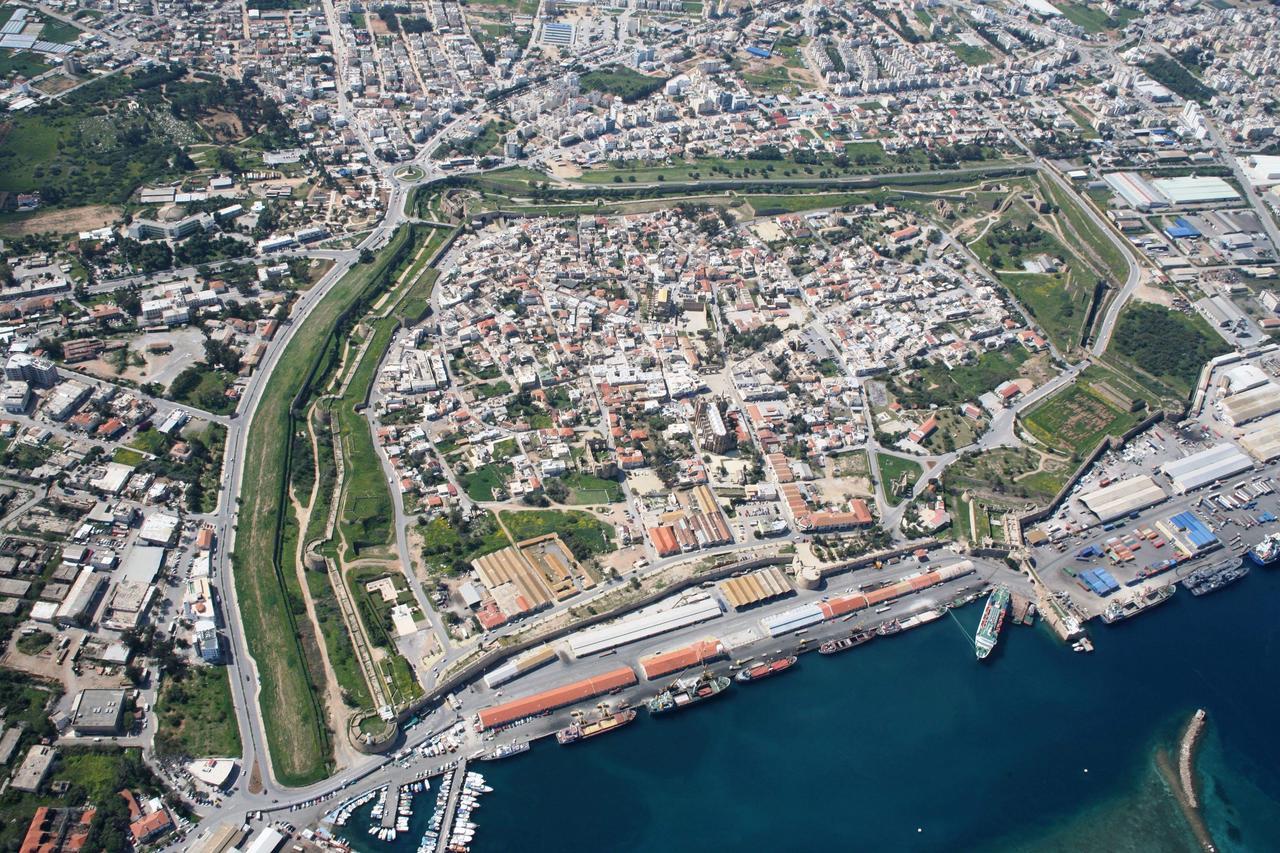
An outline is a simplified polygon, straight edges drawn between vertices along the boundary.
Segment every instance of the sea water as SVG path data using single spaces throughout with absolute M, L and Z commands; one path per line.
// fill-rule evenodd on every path
M 1044 629 L 1007 624 L 995 654 L 978 664 L 971 638 L 982 609 L 980 603 L 914 630 L 829 657 L 809 653 L 792 670 L 755 684 L 734 685 L 726 696 L 657 720 L 645 714 L 627 729 L 567 748 L 545 740 L 521 757 L 476 765 L 496 791 L 482 800 L 473 853 L 597 851 L 846 850 L 1195 851 L 1196 841 L 1155 763 L 1157 748 L 1175 754 L 1178 733 L 1196 707 L 1208 710 L 1208 726 L 1198 762 L 1205 818 L 1220 851 L 1280 850 L 1280 665 L 1280 569 L 1255 569 L 1244 581 L 1200 599 L 1180 590 L 1169 602 L 1114 627 L 1090 623 L 1096 653 L 1075 654 Z M 352 820 L 347 836 L 359 851 L 413 851 L 420 838 L 411 834 L 386 845 L 364 834 L 366 808 Z

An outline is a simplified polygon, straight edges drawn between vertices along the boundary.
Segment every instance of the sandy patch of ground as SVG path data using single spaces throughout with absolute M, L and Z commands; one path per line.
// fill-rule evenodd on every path
M 88 231 L 111 225 L 122 217 L 123 211 L 120 207 L 108 205 L 90 205 L 58 210 L 38 211 L 30 216 L 9 221 L 0 226 L 0 233 L 12 236 L 21 236 L 49 232 L 58 234 Z
M 1151 284 L 1144 277 L 1139 283 L 1133 293 L 1133 299 L 1153 303 L 1171 308 L 1173 304 L 1175 294 L 1171 291 L 1162 289 Z
M 780 240 L 784 238 L 785 234 L 773 218 L 759 219 L 752 224 L 751 228 L 760 238 L 766 242 L 772 242 Z
M 581 168 L 575 164 L 556 161 L 550 161 L 548 164 L 549 172 L 552 177 L 564 179 L 573 179 L 580 178 L 583 172 Z

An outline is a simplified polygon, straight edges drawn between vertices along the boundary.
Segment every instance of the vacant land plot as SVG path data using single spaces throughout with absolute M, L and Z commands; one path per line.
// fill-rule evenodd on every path
M 1070 461 L 1056 456 L 1045 456 L 1029 448 L 1000 448 L 992 450 L 964 455 L 946 470 L 944 481 L 945 491 L 954 497 L 966 491 L 1004 501 L 1012 497 L 1024 498 L 1035 503 L 1045 503 L 1055 495 L 1070 472 Z M 968 526 L 967 517 L 957 524 Z
M 155 747 L 158 754 L 193 758 L 216 757 L 240 757 L 242 748 L 232 698 L 228 672 L 224 667 L 199 667 L 191 668 L 183 679 L 166 681 L 156 707 L 158 722 Z
M 1077 382 L 1050 397 L 1023 416 L 1023 423 L 1034 436 L 1049 446 L 1083 454 L 1093 449 L 1104 436 L 1122 434 L 1141 419 L 1141 414 L 1125 411 L 1106 399 L 1086 384 Z
M 876 453 L 877 463 L 886 498 L 890 505 L 896 505 L 910 493 L 910 489 L 923 473 L 923 467 L 917 462 L 908 458 L 882 453 Z M 903 482 L 901 493 L 896 486 Z
M 569 490 L 567 503 L 576 504 L 603 504 L 623 501 L 622 487 L 618 482 L 597 477 L 581 472 L 572 472 L 561 478 Z
M 514 470 L 511 465 L 504 463 L 492 463 L 479 467 L 461 476 L 461 485 L 471 499 L 480 502 L 486 502 L 496 500 L 495 494 L 504 494 L 506 480 L 513 474 Z
M 528 511 L 503 511 L 499 516 L 514 540 L 518 542 L 556 532 L 578 560 L 582 560 L 592 555 L 604 554 L 614 550 L 614 528 L 585 511 L 532 510 Z

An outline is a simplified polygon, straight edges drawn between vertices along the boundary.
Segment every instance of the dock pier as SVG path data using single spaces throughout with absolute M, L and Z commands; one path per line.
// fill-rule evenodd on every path
M 387 797 L 385 807 L 381 819 L 381 827 L 384 829 L 394 829 L 397 821 L 399 801 L 401 794 L 401 788 L 399 784 L 392 782 L 388 784 Z
M 467 763 L 466 759 L 460 759 L 457 765 L 452 779 L 451 788 L 440 830 L 440 837 L 442 849 L 446 845 L 448 838 L 452 831 L 460 796 L 465 784 Z

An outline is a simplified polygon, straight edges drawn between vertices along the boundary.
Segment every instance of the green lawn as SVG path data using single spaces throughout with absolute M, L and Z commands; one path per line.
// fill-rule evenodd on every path
M 503 488 L 508 478 L 513 474 L 514 470 L 511 465 L 504 463 L 491 463 L 480 467 L 462 476 L 461 481 L 463 488 L 471 499 L 480 502 L 494 501 L 494 489 Z
M 555 532 L 579 560 L 591 555 L 607 553 L 615 549 L 613 526 L 600 520 L 590 513 L 578 510 L 541 510 L 517 511 L 503 510 L 500 515 L 510 534 L 518 542 Z
M 511 544 L 491 512 L 485 511 L 470 520 L 455 527 L 452 521 L 445 517 L 438 517 L 418 527 L 424 542 L 423 549 L 424 561 L 434 572 L 457 575 L 469 570 L 471 561 L 483 555 L 497 551 Z
M 137 451 L 124 448 L 117 448 L 112 456 L 112 461 L 120 464 L 133 466 L 135 467 L 144 463 L 148 459 Z
M 473 386 L 473 389 L 481 399 L 488 399 L 509 394 L 512 390 L 510 384 L 504 380 L 492 383 L 483 383 Z
M 960 42 L 956 42 L 949 46 L 961 61 L 970 66 L 978 66 L 990 63 L 994 58 L 993 54 L 985 48 Z
M 223 667 L 196 666 L 189 669 L 187 676 L 181 680 L 170 680 L 165 683 L 155 709 L 157 715 L 156 752 L 162 755 L 196 758 L 215 757 L 239 757 L 243 751 L 232 700 L 228 671 Z
M 894 378 L 892 387 L 894 395 L 905 408 L 926 409 L 933 405 L 944 406 L 973 400 L 1004 382 L 1020 376 L 1019 368 L 1030 356 L 1021 346 L 1011 346 L 997 351 L 984 352 L 974 364 L 958 366 L 950 369 L 941 364 L 931 364 L 919 370 L 914 378 L 908 382 L 899 377 Z
M 908 475 L 907 492 L 903 495 L 909 494 L 910 489 L 923 473 L 923 469 L 920 463 L 908 458 L 880 452 L 876 454 L 880 478 L 884 488 L 886 499 L 890 504 L 895 506 L 903 500 L 895 492 L 894 486 L 904 474 Z
M 579 82 L 583 92 L 598 91 L 619 96 L 626 103 L 633 103 L 662 88 L 666 81 L 666 77 L 653 77 L 624 66 L 612 66 L 608 68 L 588 72 L 580 76 Z
M 596 477 L 576 470 L 561 478 L 569 489 L 569 504 L 589 504 L 616 503 L 623 500 L 622 486 L 617 482 Z
M 1126 8 L 1119 8 L 1116 18 L 1109 16 L 1100 7 L 1079 2 L 1059 2 L 1053 3 L 1068 20 L 1092 34 L 1121 28 L 1134 19 L 1141 16 L 1140 12 Z
M 44 61 L 42 57 L 27 51 L 18 51 L 7 49 L 0 49 L 0 80 L 15 75 L 29 78 L 39 75 L 53 66 Z

